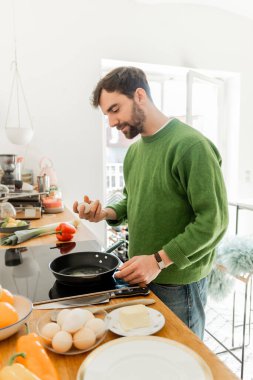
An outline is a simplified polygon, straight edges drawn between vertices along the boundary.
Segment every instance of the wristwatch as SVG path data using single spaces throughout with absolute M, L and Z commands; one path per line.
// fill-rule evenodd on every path
M 164 270 L 162 269 L 166 268 L 166 266 L 159 253 L 157 252 L 153 254 L 155 255 L 154 256 L 158 265 L 161 270 Z

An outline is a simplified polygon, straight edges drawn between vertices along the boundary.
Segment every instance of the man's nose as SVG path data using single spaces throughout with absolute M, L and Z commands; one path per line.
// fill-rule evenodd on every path
M 109 116 L 108 117 L 108 122 L 110 127 L 116 127 L 119 123 L 118 119 L 116 119 L 118 118 L 112 115 L 111 115 Z

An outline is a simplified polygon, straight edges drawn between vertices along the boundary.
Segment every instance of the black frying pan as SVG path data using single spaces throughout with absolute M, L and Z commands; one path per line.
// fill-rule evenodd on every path
M 105 252 L 80 252 L 65 254 L 64 256 L 60 256 L 54 259 L 48 266 L 56 278 L 60 282 L 72 284 L 82 284 L 101 281 L 106 281 L 112 279 L 113 274 L 121 262 L 118 257 L 110 253 L 125 242 L 122 240 L 109 247 Z

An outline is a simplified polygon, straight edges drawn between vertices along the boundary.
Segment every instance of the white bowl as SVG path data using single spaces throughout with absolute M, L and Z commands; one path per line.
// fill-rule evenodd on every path
M 19 316 L 19 318 L 18 322 L 3 328 L 0 328 L 0 341 L 5 339 L 16 333 L 20 328 L 29 318 L 32 312 L 33 306 L 32 302 L 27 298 L 23 296 L 19 295 L 14 295 L 14 306 Z
M 29 143 L 32 139 L 34 132 L 35 131 L 31 128 L 17 127 L 7 127 L 5 129 L 8 139 L 13 143 L 17 145 L 25 145 Z

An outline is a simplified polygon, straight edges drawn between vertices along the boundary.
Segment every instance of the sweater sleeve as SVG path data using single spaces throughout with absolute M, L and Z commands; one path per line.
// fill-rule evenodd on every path
M 228 211 L 226 191 L 224 182 L 220 166 L 220 157 L 218 152 L 205 141 L 201 141 L 189 148 L 187 150 L 183 156 L 173 167 L 173 174 L 178 186 L 188 199 L 193 211 L 194 218 L 186 227 L 184 231 L 162 247 L 170 258 L 179 269 L 183 269 L 195 262 L 196 262 L 212 251 L 221 239 L 225 232 L 228 224 Z
M 117 217 L 117 220 L 108 220 L 106 221 L 108 225 L 113 226 L 117 226 L 124 223 L 125 222 L 127 222 L 127 192 L 125 187 L 123 190 L 123 199 L 120 201 L 116 203 L 109 205 L 105 206 L 108 208 L 109 208 L 113 209 L 116 213 Z

